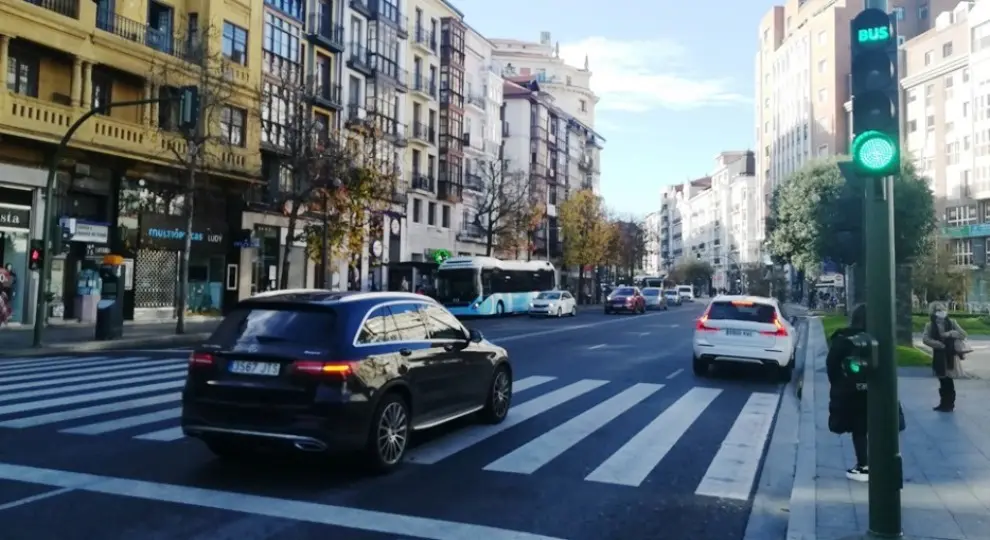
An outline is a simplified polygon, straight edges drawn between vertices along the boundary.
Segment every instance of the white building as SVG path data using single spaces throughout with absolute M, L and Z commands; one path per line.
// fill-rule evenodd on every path
M 644 230 L 645 242 L 642 269 L 646 275 L 654 276 L 662 274 L 664 270 L 661 249 L 662 221 L 662 211 L 648 213 L 644 220 Z
M 507 39 L 490 39 L 495 46 L 494 58 L 506 78 L 531 78 L 538 82 L 542 91 L 553 97 L 553 103 L 557 108 L 583 126 L 593 130 L 595 123 L 595 107 L 599 98 L 590 88 L 592 74 L 586 57 L 583 69 L 569 65 L 559 57 L 559 45 L 553 46 L 549 32 L 542 32 L 539 43 Z M 588 141 L 579 160 L 586 172 L 581 176 L 587 176 L 596 193 L 600 191 L 600 152 L 605 140 L 596 135 Z
M 469 26 L 466 34 L 465 101 L 464 132 L 466 138 L 464 144 L 464 196 L 462 208 L 458 216 L 457 255 L 487 255 L 486 236 L 478 219 L 478 205 L 483 203 L 486 187 L 491 185 L 491 166 L 500 159 L 502 140 L 501 117 L 501 107 L 503 100 L 503 81 L 499 69 L 492 63 L 493 44 Z

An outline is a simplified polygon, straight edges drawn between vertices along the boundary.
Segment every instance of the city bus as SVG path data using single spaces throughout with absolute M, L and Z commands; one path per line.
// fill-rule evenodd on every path
M 527 313 L 531 302 L 539 292 L 556 289 L 557 277 L 555 267 L 549 261 L 504 261 L 489 257 L 453 257 L 444 261 L 438 268 L 436 299 L 457 316 L 495 316 L 507 314 Z
M 664 288 L 665 278 L 658 276 L 636 276 L 634 279 L 634 285 L 640 288 L 646 288 L 650 287 L 657 288 Z

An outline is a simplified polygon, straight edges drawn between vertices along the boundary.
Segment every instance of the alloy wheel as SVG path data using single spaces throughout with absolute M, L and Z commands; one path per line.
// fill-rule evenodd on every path
M 377 450 L 382 461 L 389 465 L 395 464 L 400 460 L 404 453 L 408 437 L 408 419 L 404 406 L 399 402 L 391 402 L 383 409 L 378 425 Z
M 498 418 L 504 417 L 507 413 L 510 405 L 512 391 L 511 382 L 507 373 L 503 368 L 497 373 L 493 382 L 492 391 L 492 410 Z

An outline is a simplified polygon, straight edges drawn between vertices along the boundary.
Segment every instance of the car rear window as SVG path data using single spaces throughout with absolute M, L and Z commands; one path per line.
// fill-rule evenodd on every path
M 677 288 L 681 292 L 683 292 L 690 293 L 692 290 L 690 286 L 682 286 Z
M 291 307 L 252 307 L 238 308 L 227 316 L 210 338 L 210 342 L 223 346 L 231 346 L 238 343 L 248 342 L 257 343 L 285 343 L 299 346 L 328 347 L 335 342 L 336 313 L 321 309 L 301 309 L 297 306 Z
M 734 320 L 761 323 L 773 323 L 776 315 L 775 307 L 767 304 L 743 302 L 715 302 L 711 304 L 707 316 L 709 320 Z
M 660 292 L 659 290 L 653 289 L 644 289 L 643 292 L 644 296 L 659 296 Z
M 615 290 L 614 294 L 617 295 L 627 296 L 635 294 L 634 293 L 634 289 L 632 288 L 619 288 Z

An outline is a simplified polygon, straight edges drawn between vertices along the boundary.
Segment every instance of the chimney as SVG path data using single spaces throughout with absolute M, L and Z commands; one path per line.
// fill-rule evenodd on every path
M 551 33 L 547 31 L 542 31 L 540 35 L 540 44 L 542 45 L 549 46 L 551 43 Z

